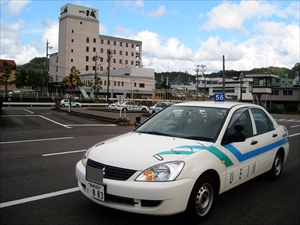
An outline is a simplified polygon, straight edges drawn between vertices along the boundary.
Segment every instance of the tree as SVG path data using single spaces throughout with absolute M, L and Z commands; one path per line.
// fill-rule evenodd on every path
M 90 86 L 94 91 L 95 94 L 97 91 L 97 95 L 100 89 L 101 91 L 102 87 L 100 84 L 101 78 L 99 76 L 95 75 L 94 78 L 94 82 L 90 82 L 89 84 L 89 88 Z
M 26 83 L 27 85 L 27 81 L 28 73 L 23 69 L 19 70 L 18 69 L 18 73 L 17 71 L 14 76 L 15 78 L 16 79 L 12 82 L 16 85 L 17 88 L 22 88 Z
M 12 65 L 5 61 L 3 61 L 3 69 L 2 67 L 3 73 L 0 78 L 0 83 L 3 85 L 5 85 L 5 92 L 7 95 L 7 88 L 9 84 L 13 84 L 13 80 L 12 82 L 10 79 L 12 75 L 12 71 L 17 69 L 15 65 Z

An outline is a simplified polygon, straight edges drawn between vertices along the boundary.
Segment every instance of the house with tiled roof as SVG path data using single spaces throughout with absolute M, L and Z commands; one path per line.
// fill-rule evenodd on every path
M 0 76 L 1 78 L 4 73 L 5 73 L 4 69 L 4 65 L 3 64 L 5 60 L 8 64 L 16 67 L 17 66 L 14 60 L 0 59 Z M 11 73 L 11 75 L 9 79 L 7 80 L 10 81 L 14 80 L 14 77 L 16 70 L 13 70 Z M 15 85 L 9 84 L 7 87 L 8 90 L 14 89 L 16 88 Z M 0 84 L 0 89 L 1 91 L 5 90 L 5 84 L 1 83 Z

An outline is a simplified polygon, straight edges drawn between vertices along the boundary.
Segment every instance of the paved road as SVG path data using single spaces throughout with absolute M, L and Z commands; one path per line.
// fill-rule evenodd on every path
M 73 115 L 63 111 L 52 110 L 48 108 L 31 108 L 14 107 L 3 109 L 1 120 L 0 151 L 1 180 L 0 195 L 0 224 L 101 224 L 105 225 L 112 224 L 187 224 L 181 215 L 161 217 L 133 214 L 102 207 L 86 199 L 78 190 L 74 171 L 75 165 L 81 158 L 86 149 L 98 142 L 132 130 L 134 126 L 120 126 L 95 119 Z M 298 116 L 282 115 L 273 115 L 279 123 L 284 124 L 289 131 L 291 148 L 289 157 L 284 167 L 282 177 L 276 182 L 268 182 L 263 175 L 219 196 L 216 206 L 210 218 L 204 224 L 299 224 L 300 197 L 299 193 L 300 185 L 299 181 L 300 165 L 299 154 L 300 138 L 300 124 Z

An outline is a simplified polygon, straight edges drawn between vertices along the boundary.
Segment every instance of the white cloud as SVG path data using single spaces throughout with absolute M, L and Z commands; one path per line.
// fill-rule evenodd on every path
M 19 0 L 15 1 L 11 0 L 7 2 L 7 7 L 9 11 L 10 14 L 15 15 L 19 14 L 24 8 L 27 4 L 31 2 L 31 0 Z
M 165 15 L 166 11 L 166 7 L 164 6 L 159 6 L 159 8 L 155 10 L 151 11 L 145 13 L 145 16 L 154 17 L 161 17 Z
M 243 26 L 244 21 L 251 18 L 267 17 L 276 14 L 280 15 L 280 10 L 274 5 L 268 4 L 263 2 L 255 1 L 241 1 L 240 4 L 231 3 L 229 2 L 225 2 L 218 6 L 213 8 L 211 12 L 207 13 L 209 20 L 201 28 L 209 30 L 217 29 L 221 28 L 229 30 L 237 30 L 242 32 L 246 32 Z

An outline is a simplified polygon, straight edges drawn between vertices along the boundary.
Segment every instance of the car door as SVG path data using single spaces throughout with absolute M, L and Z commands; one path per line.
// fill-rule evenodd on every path
M 280 140 L 280 135 L 276 131 L 273 123 L 269 117 L 262 109 L 256 108 L 251 108 L 251 112 L 254 122 L 254 130 L 253 141 L 255 141 L 255 147 L 259 157 L 258 162 L 257 168 L 261 173 L 270 169 L 274 159 L 276 153 L 278 149 L 277 147 Z
M 236 110 L 232 116 L 227 128 L 227 133 L 226 131 L 225 137 L 231 133 L 236 132 L 233 127 L 237 124 L 241 124 L 244 125 L 244 129 L 242 132 L 245 134 L 246 138 L 244 142 L 238 142 L 228 143 L 224 145 L 225 150 L 227 157 L 226 172 L 225 170 L 226 178 L 225 176 L 226 184 L 226 189 L 232 188 L 240 183 L 245 181 L 249 179 L 257 174 L 257 166 L 258 156 L 255 151 L 256 147 L 254 143 L 253 136 L 253 122 L 250 113 L 249 108 L 242 108 L 237 110 Z

